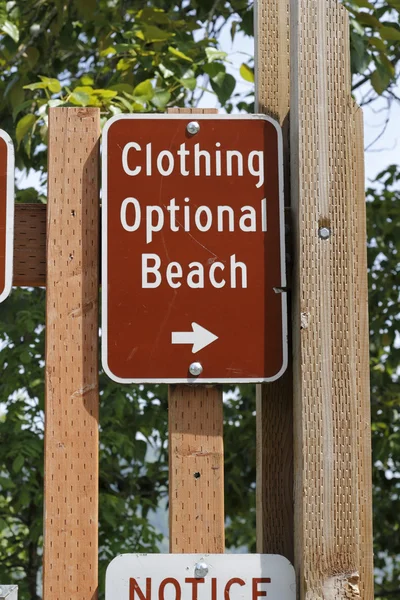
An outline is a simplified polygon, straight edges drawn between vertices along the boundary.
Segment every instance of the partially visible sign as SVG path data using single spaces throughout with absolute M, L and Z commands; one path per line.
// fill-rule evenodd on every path
M 5 132 L 0 129 L 0 302 L 6 299 L 10 292 L 12 284 L 13 250 L 14 208 L 14 149 L 10 136 Z
M 270 600 L 296 600 L 294 569 L 286 558 L 276 555 L 246 554 L 221 554 L 207 555 L 185 554 L 169 554 L 165 555 L 155 554 L 124 554 L 114 559 L 107 568 L 106 577 L 106 600 L 258 600 L 266 597 Z

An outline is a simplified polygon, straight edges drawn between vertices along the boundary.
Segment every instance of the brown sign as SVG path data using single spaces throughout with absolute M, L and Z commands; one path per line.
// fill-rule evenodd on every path
M 12 284 L 13 248 L 14 198 L 14 151 L 11 139 L 6 132 L 0 130 L 0 302 L 6 299 L 10 292 Z
M 103 308 L 102 312 L 103 366 L 112 379 L 122 382 L 228 382 L 273 381 L 283 374 L 287 361 L 287 344 L 281 130 L 274 121 L 264 116 L 175 115 L 121 115 L 109 120 L 103 134 Z

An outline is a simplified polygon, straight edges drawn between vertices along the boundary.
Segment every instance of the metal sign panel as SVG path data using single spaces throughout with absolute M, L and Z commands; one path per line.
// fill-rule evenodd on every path
M 281 129 L 277 123 L 264 115 L 238 116 L 216 115 L 173 115 L 119 115 L 108 122 L 103 133 L 103 184 L 102 191 L 103 235 L 102 257 L 103 307 L 102 313 L 103 367 L 111 378 L 122 383 L 161 382 L 232 382 L 273 381 L 283 374 L 287 361 L 286 286 L 284 240 L 283 170 Z
M 296 600 L 294 569 L 287 559 L 278 555 L 246 554 L 219 554 L 207 555 L 185 554 L 153 554 L 145 555 L 125 554 L 117 557 L 111 562 L 106 571 L 106 600 L 258 600 L 266 597 L 270 600 Z
M 14 208 L 14 150 L 12 141 L 8 134 L 0 129 L 0 302 L 6 299 L 11 291 L 12 281 L 13 255 Z

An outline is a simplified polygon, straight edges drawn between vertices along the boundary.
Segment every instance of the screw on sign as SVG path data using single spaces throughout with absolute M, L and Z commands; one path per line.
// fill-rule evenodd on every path
M 125 554 L 117 557 L 108 566 L 106 574 L 106 600 L 261 600 L 266 597 L 270 600 L 295 600 L 295 576 L 293 567 L 286 558 L 276 555 L 196 555 L 192 554 L 146 555 Z
M 14 149 L 10 136 L 5 132 L 0 129 L 0 302 L 6 299 L 11 291 L 12 281 L 13 253 L 14 208 Z
M 284 237 L 282 144 L 280 125 L 264 115 L 239 116 L 197 115 L 194 122 L 185 115 L 120 115 L 108 121 L 103 134 L 103 352 L 103 366 L 110 377 L 119 382 L 228 382 L 273 381 L 283 374 L 287 360 L 286 287 Z

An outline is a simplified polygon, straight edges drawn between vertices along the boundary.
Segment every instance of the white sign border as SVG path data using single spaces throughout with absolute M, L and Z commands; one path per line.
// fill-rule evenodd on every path
M 188 122 L 192 120 L 263 120 L 271 123 L 277 131 L 278 143 L 279 193 L 280 238 L 281 258 L 281 288 L 286 289 L 286 265 L 285 242 L 283 151 L 282 129 L 277 121 L 264 114 L 236 115 L 214 114 L 139 114 L 123 114 L 115 115 L 107 121 L 103 129 L 102 140 L 102 238 L 101 247 L 102 271 L 102 314 L 101 321 L 102 343 L 101 351 L 102 365 L 105 372 L 114 382 L 127 384 L 160 383 L 172 384 L 177 383 L 198 384 L 205 383 L 252 383 L 273 382 L 280 378 L 286 370 L 288 363 L 287 291 L 281 291 L 282 309 L 282 324 L 283 364 L 277 374 L 268 378 L 210 378 L 204 377 L 182 378 L 121 378 L 115 375 L 108 366 L 107 328 L 108 324 L 108 294 L 103 292 L 108 289 L 108 265 L 107 254 L 108 249 L 107 226 L 108 191 L 107 186 L 108 132 L 112 125 L 118 120 L 179 120 Z
M 270 563 L 269 569 L 290 571 L 290 581 L 285 581 L 283 585 L 287 584 L 287 595 L 283 589 L 285 599 L 296 600 L 296 578 L 295 569 L 288 559 L 281 555 L 273 554 L 235 554 L 181 554 L 125 553 L 115 557 L 107 566 L 105 580 L 105 600 L 114 600 L 116 595 L 113 585 L 114 579 L 121 581 L 121 570 L 128 572 L 127 579 L 129 579 L 129 571 L 133 561 L 138 562 L 143 558 L 146 565 L 144 574 L 142 569 L 136 576 L 148 577 L 147 568 L 149 573 L 153 567 L 159 576 L 161 567 L 171 576 L 177 577 L 176 571 L 182 568 L 182 578 L 191 574 L 190 569 L 195 567 L 197 562 L 204 562 L 208 565 L 210 570 L 208 576 L 218 576 L 224 568 L 231 569 L 234 577 L 242 569 L 248 571 L 258 568 L 262 570 L 262 563 Z M 212 573 L 215 567 L 216 573 Z M 118 595 L 118 600 L 122 600 Z
M 10 294 L 12 286 L 13 273 L 14 227 L 14 194 L 15 184 L 14 180 L 15 174 L 15 163 L 14 146 L 11 138 L 8 133 L 0 128 L 0 138 L 5 141 L 7 149 L 7 163 L 6 186 L 6 222 L 5 231 L 6 235 L 5 254 L 5 285 L 4 289 L 0 294 L 0 303 L 4 301 Z

